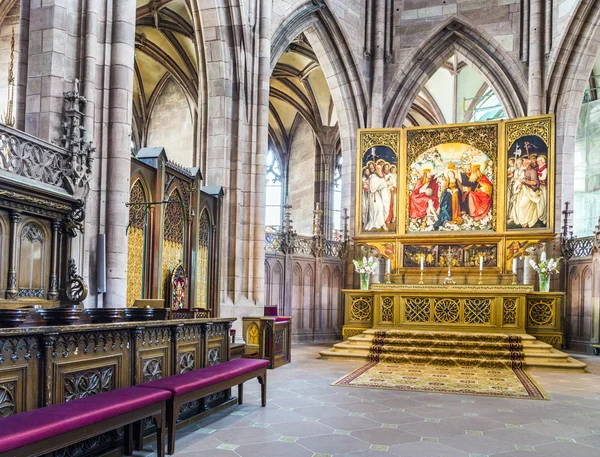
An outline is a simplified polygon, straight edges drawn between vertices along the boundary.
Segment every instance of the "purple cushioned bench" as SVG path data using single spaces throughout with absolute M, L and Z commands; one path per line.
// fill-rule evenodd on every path
M 128 387 L 111 391 L 6 417 L 0 419 L 0 457 L 33 457 L 51 452 L 121 427 L 125 427 L 125 455 L 131 455 L 133 451 L 133 424 L 139 422 L 148 417 L 153 417 L 157 426 L 157 451 L 159 457 L 164 457 L 164 422 L 166 411 L 166 402 L 171 396 L 170 392 L 162 390 L 134 387 Z
M 269 364 L 269 360 L 255 359 L 236 359 L 215 365 L 173 376 L 140 384 L 136 387 L 166 390 L 171 392 L 171 398 L 167 403 L 167 423 L 169 428 L 168 437 L 168 453 L 172 455 L 175 451 L 175 442 L 176 422 L 181 406 L 192 401 L 211 395 L 238 385 L 238 403 L 243 405 L 243 382 L 257 377 L 261 387 L 261 406 L 266 407 L 266 394 L 267 384 L 266 371 Z

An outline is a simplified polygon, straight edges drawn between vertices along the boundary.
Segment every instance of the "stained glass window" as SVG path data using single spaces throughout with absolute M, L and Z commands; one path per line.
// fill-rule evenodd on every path
M 331 214 L 332 214 L 332 221 L 331 225 L 332 229 L 332 240 L 340 240 L 342 235 L 342 220 L 341 222 L 342 214 L 342 154 L 337 154 L 333 176 L 332 198 L 333 202 Z
M 266 207 L 265 222 L 267 232 L 279 231 L 281 225 L 282 215 L 282 197 L 283 197 L 281 165 L 277 156 L 271 149 L 269 149 L 266 163 L 267 167 L 266 174 Z

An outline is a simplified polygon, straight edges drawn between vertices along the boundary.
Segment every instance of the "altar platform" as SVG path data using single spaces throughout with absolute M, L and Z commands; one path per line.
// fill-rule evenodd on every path
M 363 359 L 368 357 L 372 339 L 376 330 L 388 329 L 414 331 L 518 334 L 523 340 L 525 360 L 527 367 L 584 369 L 586 365 L 571 358 L 559 350 L 563 342 L 562 319 L 563 292 L 534 292 L 532 285 L 514 284 L 459 284 L 455 285 L 431 284 L 373 284 L 371 290 L 343 290 L 345 307 L 342 333 L 344 341 L 327 350 L 321 351 L 321 357 L 345 357 Z

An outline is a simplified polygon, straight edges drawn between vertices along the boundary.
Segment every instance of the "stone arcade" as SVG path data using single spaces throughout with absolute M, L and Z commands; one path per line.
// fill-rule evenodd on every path
M 52 454 L 58 456 L 133 455 L 315 456 L 596 456 L 600 451 L 600 37 L 600 0 L 237 0 L 0 0 L 0 430 L 0 456 Z

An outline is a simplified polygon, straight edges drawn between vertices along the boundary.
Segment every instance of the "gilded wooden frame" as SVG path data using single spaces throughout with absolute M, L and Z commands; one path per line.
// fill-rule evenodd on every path
M 356 244 L 368 246 L 374 253 L 391 260 L 391 269 L 394 274 L 418 270 L 410 267 L 404 268 L 404 246 L 444 244 L 454 245 L 483 243 L 497 245 L 497 265 L 493 268 L 486 267 L 486 272 L 495 273 L 510 272 L 512 259 L 523 254 L 528 247 L 551 241 L 554 237 L 555 153 L 555 130 L 554 115 L 546 115 L 511 120 L 400 129 L 358 129 L 356 164 L 355 235 Z M 492 230 L 447 231 L 407 232 L 408 208 L 408 169 L 412 157 L 444 142 L 462 142 L 475 146 L 494 160 L 495 184 L 493 188 L 493 205 L 494 213 Z M 546 124 L 545 131 L 548 148 L 548 223 L 546 228 L 507 229 L 507 192 L 509 135 L 515 124 L 522 133 L 529 128 L 534 136 L 541 122 Z M 371 146 L 395 144 L 397 140 L 398 169 L 396 203 L 398 209 L 396 231 L 384 232 L 370 232 L 362 230 L 361 194 L 362 190 L 362 156 Z M 420 134 L 416 141 L 429 141 L 417 150 L 410 137 L 415 132 Z M 493 133 L 478 139 L 472 136 L 493 127 Z M 444 138 L 450 132 L 459 136 Z M 473 271 L 472 267 L 464 267 L 464 271 Z M 388 252 L 390 246 L 394 246 L 393 253 Z M 441 270 L 436 267 L 427 270 Z
M 507 214 L 507 201 L 503 204 L 504 215 L 503 226 L 502 228 L 505 233 L 510 234 L 531 235 L 536 236 L 540 234 L 554 234 L 554 219 L 555 209 L 554 205 L 555 187 L 555 118 L 553 113 L 547 115 L 537 116 L 507 120 L 503 122 L 503 140 L 501 146 L 501 154 L 505 160 L 503 182 L 506 186 L 508 153 L 513 143 L 524 136 L 536 136 L 540 138 L 546 143 L 547 147 L 548 181 L 547 186 L 547 222 L 546 227 L 540 228 L 525 228 L 509 229 L 507 226 L 509 218 L 509 214 Z
M 396 155 L 398 175 L 398 182 L 401 182 L 401 143 L 402 129 L 386 128 L 388 129 L 358 129 L 358 135 L 356 161 L 357 174 L 356 187 L 355 233 L 357 238 L 361 237 L 376 238 L 387 238 L 392 237 L 399 233 L 400 222 L 399 216 L 396 221 L 396 227 L 394 231 L 378 232 L 363 231 L 363 226 L 361 206 L 362 159 L 366 151 L 372 147 L 383 146 L 390 148 Z M 398 195 L 401 193 L 396 191 L 396 208 L 400 210 Z M 398 210 L 398 216 L 401 214 Z

